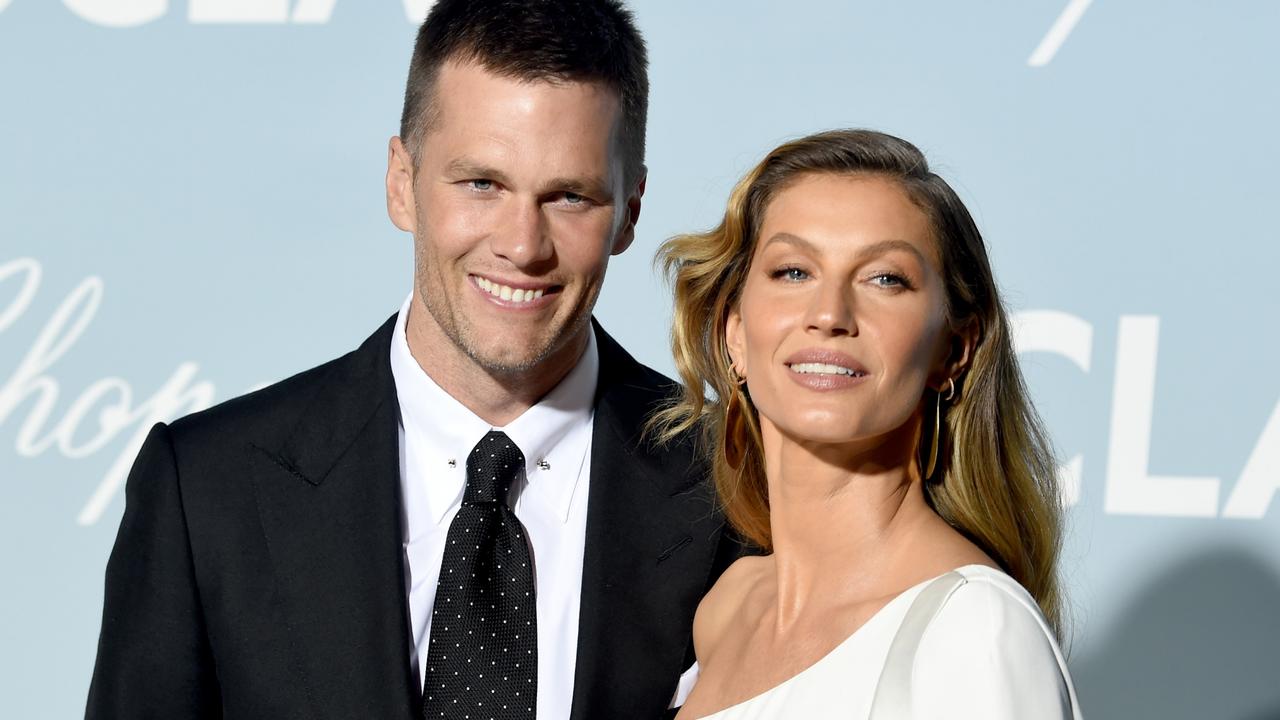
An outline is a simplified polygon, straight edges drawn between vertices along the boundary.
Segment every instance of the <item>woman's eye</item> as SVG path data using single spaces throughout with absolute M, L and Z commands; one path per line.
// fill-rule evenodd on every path
M 898 288 L 909 287 L 908 281 L 901 276 L 891 273 L 879 273 L 871 278 L 874 284 L 882 287 L 893 288 Z
M 804 270 L 797 267 L 784 267 L 776 270 L 771 273 L 771 277 L 775 279 L 781 279 L 793 282 L 798 282 L 809 278 L 809 274 Z

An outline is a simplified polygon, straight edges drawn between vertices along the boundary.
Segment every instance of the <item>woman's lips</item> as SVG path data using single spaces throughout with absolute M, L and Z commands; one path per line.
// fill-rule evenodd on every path
M 796 383 L 807 388 L 820 391 L 846 389 L 862 383 L 868 376 L 866 372 L 838 365 L 825 363 L 798 363 L 788 365 L 788 375 Z
M 848 388 L 861 383 L 869 374 L 865 367 L 849 354 L 827 348 L 809 348 L 792 354 L 786 361 L 789 376 L 799 385 L 816 390 L 832 390 Z

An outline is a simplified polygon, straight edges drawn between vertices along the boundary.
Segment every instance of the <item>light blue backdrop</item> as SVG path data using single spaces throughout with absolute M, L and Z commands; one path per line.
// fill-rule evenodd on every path
M 806 2 L 637 0 L 634 7 L 651 49 L 650 177 L 637 244 L 613 263 L 597 316 L 640 359 L 668 372 L 669 295 L 649 264 L 662 238 L 715 223 L 732 182 L 772 145 L 802 133 L 837 126 L 877 127 L 917 142 L 969 203 L 984 230 L 1007 298 L 1021 317 L 1025 369 L 1078 489 L 1063 566 L 1074 616 L 1071 664 L 1090 718 L 1280 718 L 1280 396 L 1275 200 L 1280 152 L 1279 3 L 1170 1 Z M 100 619 L 102 571 L 124 505 L 117 487 L 147 426 L 301 370 L 352 348 L 396 308 L 410 287 L 410 242 L 385 217 L 382 183 L 387 138 L 396 131 L 407 61 L 425 0 L 0 0 L 0 551 L 5 579 L 0 600 L 0 717 L 65 719 L 82 713 Z

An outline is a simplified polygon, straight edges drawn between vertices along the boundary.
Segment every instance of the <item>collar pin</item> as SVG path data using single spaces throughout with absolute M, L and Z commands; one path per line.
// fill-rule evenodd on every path
M 452 469 L 457 467 L 457 463 L 456 459 L 452 459 L 452 458 L 447 460 L 448 467 Z
M 543 459 L 538 461 L 537 465 L 540 470 L 550 470 L 551 466 L 550 463 L 545 459 Z

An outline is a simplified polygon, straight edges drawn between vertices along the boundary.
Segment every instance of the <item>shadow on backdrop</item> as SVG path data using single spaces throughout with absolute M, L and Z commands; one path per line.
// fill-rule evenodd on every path
M 1255 552 L 1241 547 L 1217 547 L 1176 562 L 1139 591 L 1120 612 L 1109 636 L 1091 642 L 1089 652 L 1071 659 L 1072 673 L 1087 720 L 1158 718 L 1162 720 L 1280 720 L 1280 580 Z

